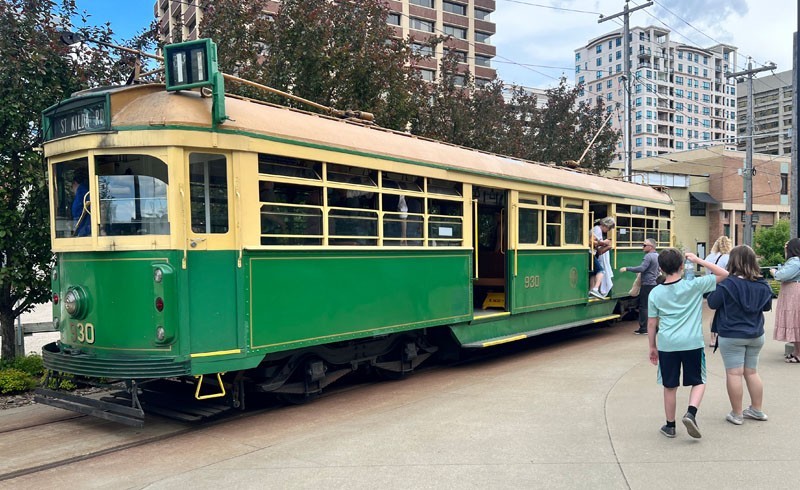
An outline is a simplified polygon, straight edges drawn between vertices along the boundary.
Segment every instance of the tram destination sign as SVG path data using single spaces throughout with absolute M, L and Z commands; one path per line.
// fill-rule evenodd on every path
M 109 103 L 107 94 L 85 97 L 68 101 L 51 107 L 44 111 L 43 124 L 46 139 L 49 140 L 84 133 L 110 130 Z

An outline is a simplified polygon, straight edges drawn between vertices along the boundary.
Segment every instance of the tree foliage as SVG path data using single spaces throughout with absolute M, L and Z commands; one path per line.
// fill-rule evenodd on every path
M 788 220 L 780 220 L 774 226 L 767 228 L 762 228 L 754 234 L 754 249 L 756 253 L 761 259 L 761 266 L 770 266 L 779 264 L 785 262 L 784 247 L 785 243 L 790 239 L 790 224 Z

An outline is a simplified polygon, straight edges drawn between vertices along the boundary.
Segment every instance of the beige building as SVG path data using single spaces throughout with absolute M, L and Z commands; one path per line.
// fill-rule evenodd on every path
M 778 155 L 791 155 L 793 102 L 792 90 L 793 70 L 782 72 L 753 79 L 753 135 L 753 151 L 760 153 Z M 738 82 L 738 103 L 739 112 L 738 133 L 739 137 L 737 149 L 744 151 L 746 147 L 746 118 L 748 113 L 747 94 L 748 81 Z
M 416 46 L 421 52 L 434 56 L 431 60 L 421 62 L 418 67 L 424 79 L 431 81 L 436 80 L 438 67 L 445 49 L 453 50 L 462 62 L 461 69 L 472 73 L 478 86 L 497 76 L 492 64 L 497 49 L 491 45 L 491 38 L 496 32 L 495 24 L 491 20 L 491 15 L 495 10 L 496 0 L 385 0 L 391 12 L 386 21 L 393 26 L 397 37 L 405 38 L 410 35 L 416 40 L 423 41 L 432 36 L 451 36 L 444 46 L 439 45 L 434 52 L 420 44 Z M 199 6 L 201 0 L 157 0 L 154 6 L 154 13 L 159 25 L 159 34 L 162 41 L 171 42 L 177 39 L 190 40 L 202 37 L 202 10 Z M 276 0 L 261 0 L 268 15 L 277 15 L 280 2 Z
M 674 243 L 686 250 L 705 257 L 716 238 L 722 235 L 730 237 L 736 245 L 742 244 L 744 216 L 743 179 L 740 172 L 744 165 L 745 152 L 726 150 L 723 144 L 660 156 L 636 160 L 634 181 L 664 188 L 675 202 L 674 227 Z M 788 219 L 790 211 L 788 198 L 790 189 L 789 184 L 790 157 L 759 154 L 754 154 L 753 203 L 753 231 L 772 226 L 780 219 Z
M 737 47 L 721 44 L 706 48 L 683 44 L 672 40 L 670 30 L 660 27 L 631 27 L 630 32 L 632 86 L 632 160 L 731 141 L 729 148 L 734 150 L 733 138 L 736 134 L 736 82 L 725 78 L 724 74 L 736 68 Z M 619 116 L 611 119 L 614 129 L 622 130 L 623 122 L 624 94 L 622 82 L 624 63 L 622 28 L 590 40 L 586 45 L 575 50 L 575 82 L 584 86 L 584 96 L 590 103 L 602 98 L 609 111 L 619 108 Z M 618 161 L 623 161 L 624 149 L 622 139 L 618 144 Z

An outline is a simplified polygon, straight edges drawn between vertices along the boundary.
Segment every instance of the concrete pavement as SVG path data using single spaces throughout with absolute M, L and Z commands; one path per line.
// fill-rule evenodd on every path
M 625 322 L 608 328 L 583 331 L 556 343 L 534 340 L 499 357 L 419 373 L 406 380 L 362 386 L 302 406 L 290 407 L 202 429 L 193 433 L 4 482 L 0 486 L 17 489 L 69 484 L 76 488 L 331 488 L 606 488 L 610 489 L 711 488 L 779 488 L 791 486 L 800 461 L 798 411 L 800 366 L 783 363 L 783 344 L 772 340 L 772 314 L 767 315 L 767 344 L 762 352 L 760 370 L 765 383 L 765 409 L 769 422 L 747 421 L 740 427 L 724 421 L 729 409 L 720 354 L 708 352 L 709 384 L 697 418 L 704 438 L 691 439 L 680 422 L 676 439 L 667 439 L 658 432 L 664 421 L 661 387 L 655 383 L 655 369 L 647 359 L 647 338 L 633 334 L 634 322 Z M 684 413 L 689 389 L 678 390 L 678 413 Z

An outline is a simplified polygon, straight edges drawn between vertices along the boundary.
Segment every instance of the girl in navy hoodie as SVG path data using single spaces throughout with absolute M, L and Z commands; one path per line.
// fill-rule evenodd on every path
M 766 421 L 768 416 L 762 411 L 763 391 L 763 384 L 757 370 L 759 354 L 765 342 L 764 317 L 763 312 L 771 309 L 772 291 L 768 284 L 761 275 L 755 253 L 748 245 L 736 246 L 731 252 L 727 268 L 729 275 L 708 298 L 709 307 L 716 310 L 711 329 L 718 334 L 718 343 L 726 371 L 726 386 L 732 410 L 725 419 L 735 425 L 742 425 L 744 417 L 757 420 Z M 742 410 L 743 386 L 742 378 L 744 378 L 751 401 L 750 407 Z

